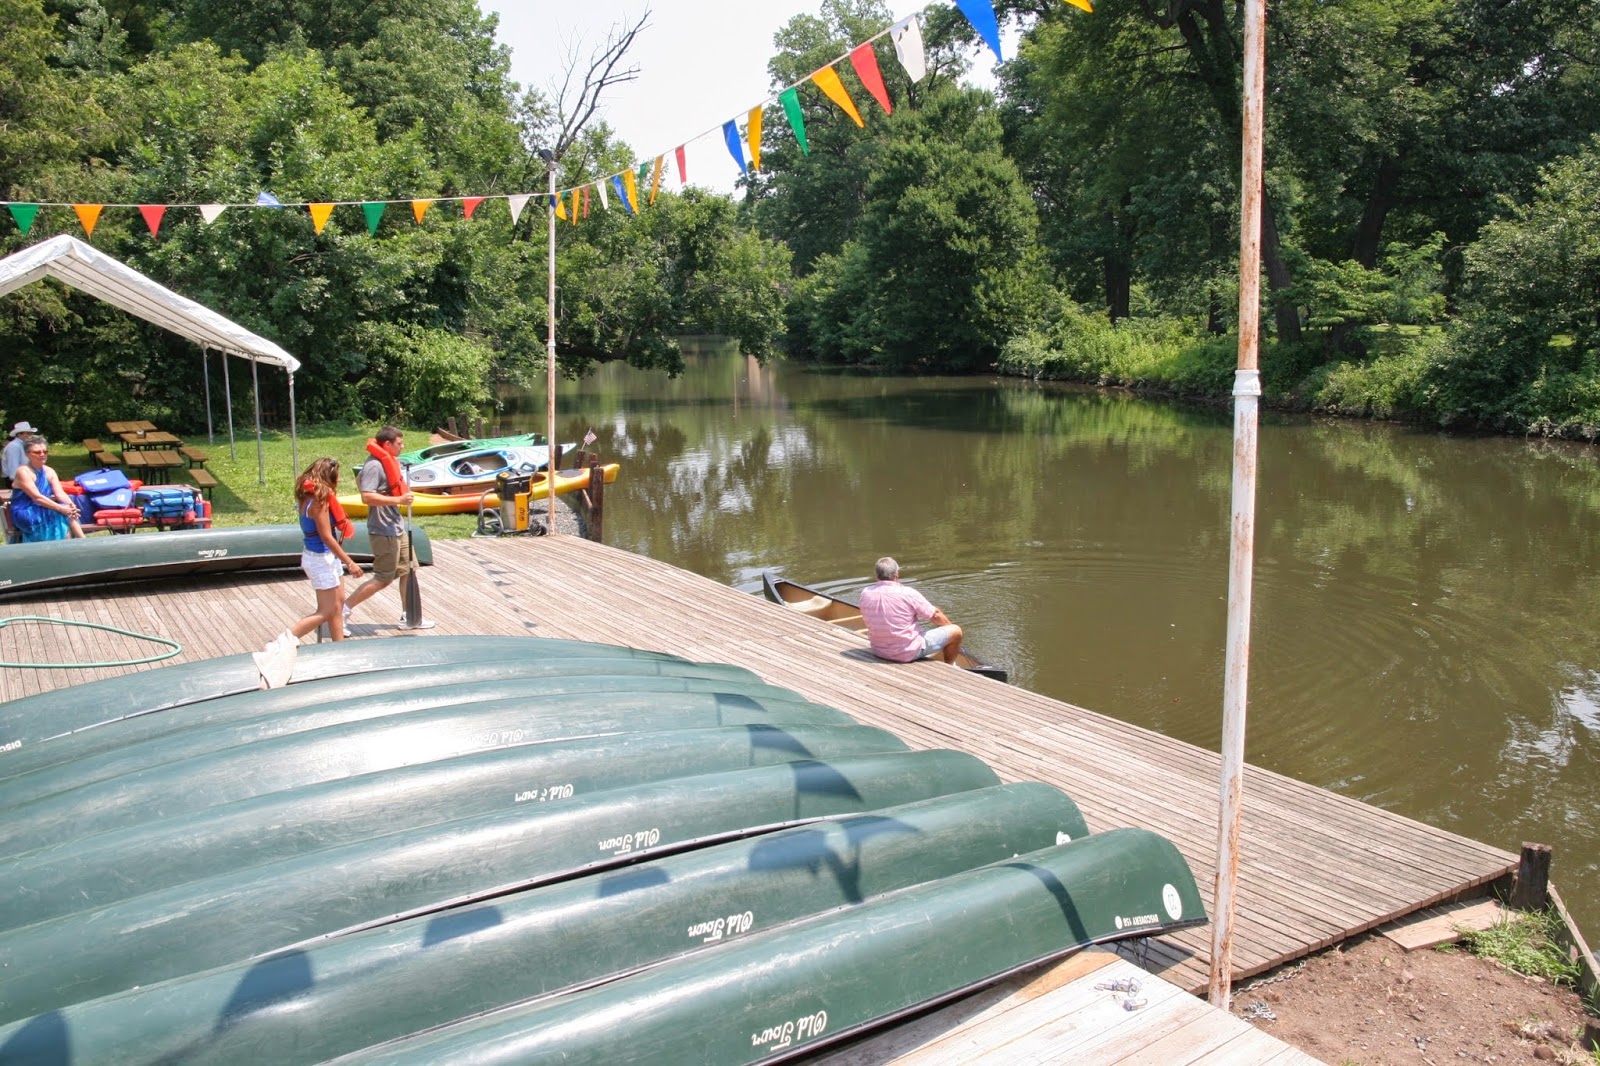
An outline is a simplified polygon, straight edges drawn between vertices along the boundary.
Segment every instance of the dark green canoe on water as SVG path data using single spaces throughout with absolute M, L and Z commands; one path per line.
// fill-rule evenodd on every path
M 299 568 L 304 536 L 298 526 L 284 524 L 164 531 L 157 533 L 95 537 L 74 540 L 8 545 L 0 580 L 0 596 L 93 584 L 186 577 L 214 573 Z M 355 560 L 368 563 L 373 555 L 365 523 L 360 523 L 344 547 Z M 415 530 L 415 549 L 419 565 L 432 565 L 431 545 L 424 530 Z
M 1167 842 L 1139 830 L 1089 834 L 1072 801 L 1048 785 L 1000 785 L 989 767 L 962 752 L 908 752 L 898 739 L 737 668 L 578 642 L 512 638 L 379 639 L 304 648 L 293 685 L 266 692 L 238 657 L 127 674 L 122 702 L 107 682 L 0 705 L 0 721 L 32 739 L 0 766 L 0 827 L 11 859 L 0 880 L 0 1063 L 315 1062 L 342 1055 L 397 1061 L 749 1062 L 795 1054 L 1100 940 L 1155 934 L 1205 919 L 1188 868 Z M 74 723 L 49 732 L 52 710 Z

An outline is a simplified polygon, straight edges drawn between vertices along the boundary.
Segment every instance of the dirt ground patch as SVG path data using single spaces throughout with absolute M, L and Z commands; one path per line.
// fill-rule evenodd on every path
M 1233 992 L 1233 1011 L 1267 1032 L 1332 1066 L 1443 1066 L 1447 1063 L 1511 1063 L 1541 1061 L 1590 1066 L 1600 1060 L 1580 1046 L 1585 1021 L 1582 1003 L 1575 991 L 1519 975 L 1463 951 L 1417 950 L 1409 953 L 1379 936 L 1365 936 L 1310 958 L 1302 966 L 1278 971 L 1269 981 L 1246 982 Z

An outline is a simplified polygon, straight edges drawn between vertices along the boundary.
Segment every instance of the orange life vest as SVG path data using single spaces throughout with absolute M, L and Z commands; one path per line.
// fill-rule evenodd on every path
M 370 455 L 382 464 L 388 483 L 388 494 L 392 496 L 403 496 L 407 490 L 406 481 L 396 457 L 389 453 L 374 439 L 369 439 L 366 443 L 366 449 Z

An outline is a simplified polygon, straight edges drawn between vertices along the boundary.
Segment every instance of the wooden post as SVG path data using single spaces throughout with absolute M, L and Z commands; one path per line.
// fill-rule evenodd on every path
M 589 539 L 596 542 L 603 542 L 604 480 L 604 472 L 597 456 L 591 456 L 588 468 L 590 473 L 587 495 L 589 503 L 589 512 L 587 526 Z
M 482 439 L 485 435 L 483 417 L 479 416 L 475 420 L 475 431 L 473 436 Z
M 457 421 L 454 415 L 447 416 L 446 423 L 446 427 L 452 436 L 461 436 L 457 428 Z
M 1549 905 L 1549 874 L 1552 852 L 1551 846 L 1535 843 L 1523 842 L 1519 865 L 1509 902 L 1512 907 L 1523 910 L 1534 911 L 1543 911 Z

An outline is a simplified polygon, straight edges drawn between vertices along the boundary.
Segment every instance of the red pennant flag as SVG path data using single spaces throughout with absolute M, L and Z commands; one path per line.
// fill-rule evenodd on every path
M 585 185 L 582 189 L 582 217 L 586 219 L 589 215 L 590 205 L 590 201 L 589 186 Z
M 139 210 L 145 221 L 153 238 L 158 237 L 158 231 L 167 208 L 163 205 L 140 205 Z
M 464 215 L 465 219 L 471 219 L 475 210 L 483 201 L 485 197 L 469 197 L 463 198 L 462 203 Z
M 892 105 L 882 77 L 872 44 L 867 43 L 859 46 L 850 52 L 850 59 L 855 72 L 863 85 L 880 105 L 886 113 L 892 113 Z
M 680 185 L 686 185 L 687 181 L 686 172 L 686 162 L 685 147 L 681 145 L 676 148 L 675 155 L 680 178 Z

